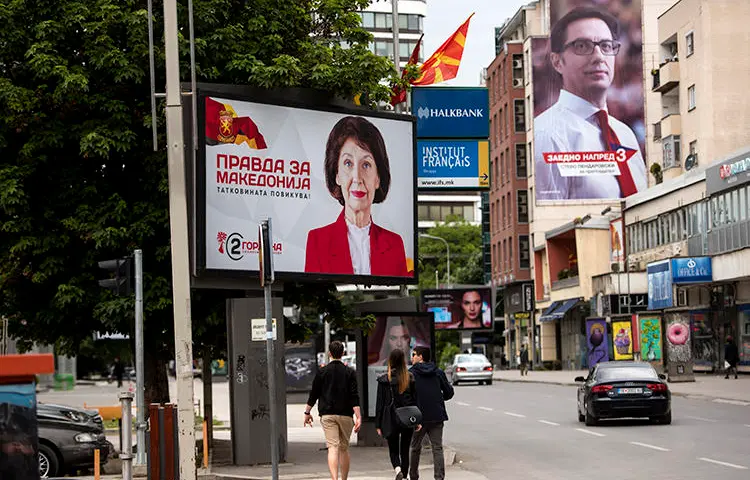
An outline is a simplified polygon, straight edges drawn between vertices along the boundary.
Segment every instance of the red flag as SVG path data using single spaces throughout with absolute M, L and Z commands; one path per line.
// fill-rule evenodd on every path
M 220 143 L 230 143 L 239 144 L 246 143 L 251 149 L 266 149 L 267 145 L 263 136 L 260 132 L 257 126 L 250 117 L 238 117 L 236 113 L 230 104 L 222 104 L 210 98 L 206 98 L 206 113 L 205 132 L 207 143 L 214 145 Z
M 455 78 L 458 72 L 464 49 L 470 21 L 474 14 L 472 14 L 457 30 L 454 34 L 445 41 L 420 68 L 421 72 L 420 77 L 415 80 L 411 85 L 429 85 L 438 83 Z
M 407 94 L 406 90 L 399 87 L 400 86 L 395 86 L 392 94 L 390 103 L 394 106 L 398 104 L 406 101 Z M 418 61 L 421 44 L 424 34 L 422 34 L 419 39 L 407 62 L 407 66 L 412 65 L 416 65 Z M 402 73 L 402 78 L 404 78 L 406 74 L 406 67 Z

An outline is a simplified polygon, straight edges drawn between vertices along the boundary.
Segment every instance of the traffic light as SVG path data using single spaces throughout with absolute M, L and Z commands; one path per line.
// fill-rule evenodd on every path
M 127 296 L 131 294 L 131 258 L 128 257 L 120 259 L 110 260 L 98 262 L 98 267 L 110 273 L 110 278 L 98 281 L 99 285 L 104 288 L 111 290 L 116 295 Z

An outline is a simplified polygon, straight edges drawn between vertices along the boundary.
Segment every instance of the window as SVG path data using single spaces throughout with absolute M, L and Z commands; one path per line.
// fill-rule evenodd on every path
M 502 271 L 505 271 L 506 267 L 507 257 L 507 240 L 503 239 L 503 252 L 502 267 Z
M 510 181 L 511 175 L 511 160 L 510 151 L 509 147 L 505 149 L 506 164 L 506 168 L 505 175 L 509 182 Z
M 498 157 L 495 157 L 494 166 L 494 170 L 493 183 L 496 190 L 499 186 L 500 184 L 499 169 L 499 161 Z
M 504 227 L 505 223 L 506 215 L 506 198 L 507 197 L 503 196 L 502 201 L 502 218 L 500 223 L 499 228 Z
M 514 265 L 513 248 L 513 241 L 512 237 L 508 239 L 508 270 L 513 270 Z
M 696 98 L 695 85 L 690 85 L 692 86 L 689 86 L 687 91 L 688 97 L 688 111 L 690 111 L 696 108 Z
M 498 134 L 498 139 L 501 139 L 503 135 L 504 131 L 504 123 L 503 125 L 504 119 L 503 110 L 504 109 L 500 108 L 499 113 L 500 120 Z
M 504 113 L 505 113 L 504 120 L 504 126 L 505 128 L 504 133 L 506 137 L 508 136 L 509 132 L 509 108 L 507 103 L 505 104 Z
M 528 196 L 528 190 L 517 190 L 517 205 L 518 219 L 518 223 L 529 223 Z
M 514 129 L 515 133 L 521 133 L 525 132 L 526 128 L 525 114 L 526 110 L 525 105 L 523 99 L 515 99 L 514 102 Z
M 526 145 L 522 143 L 515 145 L 515 160 L 516 178 L 527 178 Z
M 500 152 L 500 175 L 501 175 L 500 179 L 500 183 L 503 184 L 505 183 L 506 179 L 504 175 L 505 165 L 504 167 L 505 161 L 504 152 Z
M 530 269 L 530 246 L 529 235 L 519 235 L 518 238 L 519 246 L 518 250 L 519 256 L 519 269 Z
M 680 135 L 670 135 L 662 140 L 662 147 L 663 153 L 662 164 L 662 168 L 666 170 L 680 165 Z
M 686 37 L 686 55 L 687 57 L 691 56 L 694 52 L 694 34 L 691 30 L 691 32 L 687 33 L 685 39 Z
M 371 29 L 375 27 L 375 14 L 372 12 L 363 12 L 361 13 L 362 19 L 362 24 L 364 28 L 369 28 Z
M 392 42 L 384 41 L 375 41 L 375 55 L 381 56 L 388 57 L 392 55 Z
M 508 207 L 507 211 L 506 226 L 510 225 L 512 216 L 513 208 L 512 200 L 510 191 L 507 194 L 507 207 Z

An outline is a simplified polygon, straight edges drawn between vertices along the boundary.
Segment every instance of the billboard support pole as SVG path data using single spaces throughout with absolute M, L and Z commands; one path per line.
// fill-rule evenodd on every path
M 399 76 L 401 72 L 400 65 L 400 56 L 399 33 L 399 23 L 398 0 L 391 0 L 392 6 L 392 21 L 393 43 L 393 55 L 396 71 Z M 394 105 L 395 113 L 401 113 L 402 109 L 401 104 Z
M 163 5 L 164 11 L 165 62 L 166 70 L 166 107 L 169 196 L 172 272 L 172 284 L 174 319 L 175 365 L 178 417 L 178 444 L 179 478 L 187 480 L 194 479 L 196 475 L 195 454 L 195 436 L 193 402 L 192 336 L 189 256 L 188 243 L 188 219 L 187 208 L 183 125 L 179 62 L 177 0 L 165 0 Z
M 137 444 L 139 447 L 136 452 L 135 465 L 144 465 L 147 463 L 145 433 L 147 425 L 145 419 L 145 391 L 144 379 L 145 375 L 144 368 L 143 312 L 143 278 L 142 249 L 136 249 L 134 253 L 135 263 L 135 314 L 136 382 L 136 424 Z
M 260 259 L 260 282 L 264 289 L 264 303 L 266 326 L 266 353 L 270 411 L 270 431 L 272 474 L 272 480 L 279 480 L 279 449 L 277 417 L 278 413 L 276 383 L 274 328 L 272 314 L 272 292 L 271 287 L 275 277 L 272 257 L 273 253 L 273 240 L 271 228 L 271 218 L 266 219 L 260 224 Z

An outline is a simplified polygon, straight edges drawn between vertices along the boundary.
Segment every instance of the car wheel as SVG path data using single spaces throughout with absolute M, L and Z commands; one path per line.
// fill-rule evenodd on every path
M 653 418 L 651 422 L 664 425 L 670 425 L 672 421 L 671 411 L 670 413 L 666 414 L 666 415 Z
M 492 380 L 488 380 L 487 382 L 486 380 L 486 384 L 490 386 L 494 383 L 493 382 Z
M 58 475 L 59 469 L 59 461 L 54 451 L 44 444 L 39 444 L 39 474 L 41 478 L 54 477 Z
M 598 419 L 589 413 L 589 412 L 586 406 L 585 408 L 584 421 L 586 426 L 596 426 L 598 422 Z
M 455 386 L 459 385 L 459 381 L 456 379 L 452 379 L 452 385 Z

